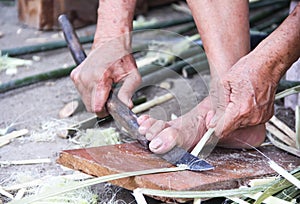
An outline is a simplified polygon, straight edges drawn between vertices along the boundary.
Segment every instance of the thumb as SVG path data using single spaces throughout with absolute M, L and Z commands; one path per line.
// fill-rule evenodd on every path
M 238 120 L 239 112 L 235 104 L 231 102 L 230 102 L 226 108 L 223 114 L 218 120 L 216 123 L 215 132 L 217 136 L 221 137 L 225 137 L 229 135 L 232 132 L 240 127 L 240 123 Z
M 137 70 L 133 70 L 133 72 L 128 75 L 125 79 L 118 93 L 118 98 L 126 105 L 131 108 L 133 107 L 133 102 L 132 104 L 131 98 L 133 94 L 140 84 L 141 82 L 141 78 Z

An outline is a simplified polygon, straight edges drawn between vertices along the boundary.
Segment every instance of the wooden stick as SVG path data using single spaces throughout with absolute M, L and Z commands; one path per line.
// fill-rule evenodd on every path
M 137 106 L 132 109 L 133 112 L 137 114 L 138 113 L 140 113 L 151 108 L 152 107 L 156 105 L 158 105 L 167 101 L 173 98 L 174 97 L 171 93 L 167 93 L 167 94 L 157 97 L 156 97 L 153 99 Z
M 275 126 L 283 132 L 291 139 L 294 141 L 296 141 L 296 133 L 291 129 L 284 123 L 281 121 L 275 116 L 273 116 L 270 120 Z
M 133 190 L 133 196 L 134 196 L 137 203 L 138 204 L 147 204 L 147 203 L 144 196 L 140 191 L 138 187 L 137 189 Z
M 280 203 L 281 204 L 294 204 L 291 202 L 289 202 L 279 198 L 272 196 L 270 196 L 264 200 L 263 203 L 268 204 Z M 259 198 L 260 196 L 261 194 L 262 196 L 262 192 L 258 192 L 260 193 L 252 194 L 250 194 L 244 195 L 255 200 Z
M 24 195 L 26 191 L 26 188 L 23 188 L 19 189 L 19 190 L 14 198 L 16 200 L 21 200 L 19 199 L 23 198 Z
M 281 92 L 276 94 L 275 99 L 276 100 L 278 100 L 287 96 L 298 93 L 300 92 L 300 85 L 297 85 L 297 86 L 287 89 Z
M 296 145 L 297 149 L 300 149 L 300 108 L 297 104 L 295 111 L 295 123 L 296 135 L 295 133 Z
M 10 143 L 10 140 L 4 140 L 0 142 L 0 147 L 4 146 Z
M 266 124 L 266 128 L 269 132 L 275 136 L 284 143 L 290 146 L 295 147 L 295 141 L 294 141 L 278 129 L 274 126 L 268 122 Z
M 93 178 L 93 176 L 82 173 L 77 173 L 73 174 L 60 176 L 54 176 L 56 177 L 50 176 L 46 176 L 42 178 L 27 182 L 19 184 L 17 184 L 10 186 L 4 187 L 2 188 L 6 191 L 15 191 L 24 188 L 29 188 L 40 185 L 41 184 L 46 180 L 50 178 L 61 178 L 71 180 L 75 180 L 73 181 L 80 180 L 84 180 L 88 179 Z
M 23 136 L 29 133 L 30 132 L 26 129 L 21 129 L 23 130 L 14 131 L 10 133 L 0 137 L 0 144 L 5 144 L 6 142 L 11 140 L 12 139 Z
M 270 167 L 280 175 L 286 179 L 294 185 L 299 189 L 300 189 L 300 180 L 299 180 L 294 176 L 288 172 L 283 168 L 273 161 L 272 160 L 268 160 L 270 161 L 268 162 Z
M 267 136 L 269 140 L 270 140 L 273 145 L 283 150 L 295 155 L 296 156 L 300 157 L 300 150 L 297 149 L 287 145 L 281 142 L 276 139 L 269 133 L 267 133 Z
M 35 164 L 45 163 L 49 163 L 53 162 L 49 159 L 30 159 L 28 160 L 23 160 L 7 161 L 0 161 L 0 165 L 26 165 Z
M 14 199 L 14 196 L 6 191 L 1 187 L 0 188 L 0 194 L 7 197 L 11 199 Z
M 191 154 L 195 156 L 198 156 L 201 151 L 208 141 L 212 136 L 214 133 L 215 129 L 213 128 L 209 128 L 207 132 L 206 132 L 198 143 L 192 151 Z

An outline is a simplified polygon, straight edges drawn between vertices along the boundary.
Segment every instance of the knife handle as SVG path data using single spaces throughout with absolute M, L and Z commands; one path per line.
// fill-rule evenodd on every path
M 139 134 L 138 130 L 139 126 L 137 122 L 137 115 L 132 112 L 124 103 L 120 101 L 114 92 L 111 92 L 106 104 L 107 109 L 116 122 L 117 122 L 128 131 L 132 138 L 137 139 L 145 148 L 149 149 L 149 142 L 143 135 Z M 81 45 L 72 25 L 65 14 L 59 16 L 58 20 L 62 28 L 66 41 L 71 52 L 74 60 L 76 63 L 78 65 L 86 59 L 86 55 Z
M 114 93 L 111 93 L 106 105 L 108 112 L 111 114 L 115 121 L 117 121 L 121 126 L 125 128 L 132 137 L 133 138 L 138 140 L 144 147 L 148 149 L 149 147 L 149 141 L 144 137 L 146 136 L 141 135 L 138 130 L 139 126 L 137 122 L 137 115 L 130 110 L 125 104 L 118 99 L 117 95 L 113 92 Z
M 86 55 L 81 45 L 77 35 L 72 25 L 65 14 L 63 14 L 58 17 L 58 22 L 60 23 L 65 39 L 70 50 L 73 58 L 77 65 L 81 64 L 85 59 L 86 57 Z

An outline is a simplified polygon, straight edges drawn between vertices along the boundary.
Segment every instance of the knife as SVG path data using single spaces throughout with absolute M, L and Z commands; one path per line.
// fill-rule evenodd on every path
M 115 92 L 111 92 L 106 104 L 107 109 L 116 122 L 126 129 L 131 137 L 135 139 L 144 147 L 149 150 L 149 141 L 143 135 L 139 134 L 138 130 L 139 126 L 137 122 L 137 115 L 132 112 L 124 103 L 120 101 Z M 181 147 L 176 146 L 168 152 L 164 154 L 155 154 L 159 157 L 174 165 L 179 166 L 185 165 L 188 170 L 195 171 L 201 171 L 210 170 L 214 167 L 204 160 L 197 157 L 191 154 Z M 87 57 L 81 45 L 75 32 L 73 27 L 69 21 L 66 15 L 60 15 L 58 19 L 63 31 L 66 40 L 75 62 L 79 64 Z

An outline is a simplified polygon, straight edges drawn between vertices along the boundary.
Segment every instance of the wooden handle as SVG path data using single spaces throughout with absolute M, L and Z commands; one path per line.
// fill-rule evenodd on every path
M 117 122 L 123 126 L 129 133 L 133 138 L 138 140 L 144 147 L 148 148 L 149 141 L 142 135 L 138 131 L 139 126 L 137 122 L 137 117 L 124 103 L 120 101 L 116 95 L 117 91 L 113 91 L 110 95 L 107 101 L 106 106 L 108 111 L 114 119 Z M 78 66 L 86 57 L 86 55 L 73 28 L 66 15 L 60 15 L 58 19 L 63 31 L 66 41 L 71 52 L 74 60 Z
M 72 25 L 65 14 L 63 14 L 58 17 L 58 22 L 60 23 L 65 39 L 70 50 L 74 60 L 77 65 L 78 65 L 84 61 L 86 57 L 86 55 L 81 45 L 77 35 Z

